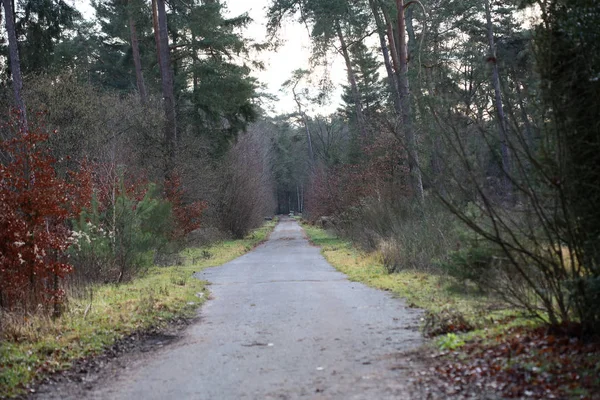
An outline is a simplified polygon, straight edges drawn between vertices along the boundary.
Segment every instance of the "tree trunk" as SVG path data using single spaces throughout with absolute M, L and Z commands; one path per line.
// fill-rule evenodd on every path
M 18 112 L 20 128 L 22 132 L 27 132 L 28 129 L 26 107 L 22 95 L 23 82 L 21 72 L 18 45 L 16 33 L 13 4 L 11 0 L 2 0 L 5 12 L 5 21 L 9 45 L 10 64 L 12 79 L 12 83 L 15 100 L 15 106 Z
M 489 0 L 485 0 L 485 6 L 487 25 L 487 33 L 488 37 L 490 54 L 489 59 L 492 64 L 492 82 L 494 89 L 495 106 L 497 113 L 499 132 L 499 136 L 501 148 L 502 168 L 502 186 L 503 195 L 507 197 L 511 196 L 512 189 L 508 174 L 510 174 L 511 167 L 510 164 L 510 152 L 508 147 L 507 138 L 506 120 L 503 108 L 500 83 L 498 66 L 496 56 L 492 21 Z
M 349 54 L 347 45 L 344 38 L 340 24 L 338 21 L 336 27 L 338 38 L 340 42 L 341 49 L 346 65 L 349 84 L 350 82 L 352 96 L 357 120 L 358 129 L 362 138 L 366 138 L 367 136 L 360 92 L 358 88 L 356 77 Z
M 159 26 L 158 19 L 157 0 L 152 0 L 152 11 L 153 27 L 156 46 L 157 57 L 157 61 L 160 69 L 161 62 L 160 45 L 159 47 L 160 41 Z
M 302 105 L 299 100 L 296 91 L 296 87 L 298 83 L 296 83 L 292 89 L 293 96 L 298 108 L 298 112 L 299 112 L 302 118 L 305 128 L 307 138 L 309 154 L 310 159 L 311 163 L 311 168 L 313 168 L 315 164 L 315 159 L 313 147 L 311 134 L 308 123 L 308 119 L 305 113 L 302 108 Z
M 385 35 L 386 27 L 381 18 L 378 7 L 375 3 L 375 0 L 369 0 L 369 4 L 374 17 L 380 41 L 380 46 L 388 78 L 389 86 L 393 95 L 394 104 L 396 111 L 400 109 L 398 93 L 398 87 L 396 74 L 395 74 L 390 57 L 390 51 L 395 53 L 395 48 L 390 42 L 390 47 L 388 48 Z
M 419 168 L 419 160 L 416 136 L 413 125 L 409 83 L 408 76 L 408 57 L 406 37 L 406 30 L 404 6 L 404 0 L 397 0 L 398 22 L 398 50 L 399 68 L 398 75 L 399 97 L 401 108 L 401 119 L 402 125 L 405 135 L 411 183 L 412 188 L 419 202 L 423 202 L 424 198 L 424 192 L 421 172 Z
M 300 208 L 300 212 L 303 213 L 304 213 L 304 184 L 301 184 L 301 195 Z
M 176 118 L 176 114 L 174 92 L 173 73 L 171 68 L 170 61 L 166 13 L 164 0 L 156 0 L 158 17 L 159 39 L 158 47 L 160 56 L 160 67 L 163 97 L 166 118 L 165 131 L 164 135 L 167 152 L 166 169 L 167 176 L 171 173 L 174 167 L 177 137 Z
M 518 103 L 525 126 L 526 130 L 526 144 L 529 152 L 535 151 L 534 130 L 531 123 L 529 116 L 525 107 L 524 102 L 523 94 L 520 87 L 520 82 L 517 81 L 515 85 L 518 98 Z
M 135 69 L 136 73 L 136 77 L 137 85 L 141 103 L 144 104 L 147 102 L 147 94 L 144 79 L 142 68 L 141 59 L 137 34 L 135 22 L 132 11 L 128 10 L 129 14 L 129 18 L 130 32 L 132 51 Z
M 391 19 L 384 7 L 380 5 L 385 21 L 387 32 L 388 40 L 390 44 L 390 53 L 392 58 L 394 69 L 397 72 L 399 69 L 399 65 L 397 45 L 398 41 Z

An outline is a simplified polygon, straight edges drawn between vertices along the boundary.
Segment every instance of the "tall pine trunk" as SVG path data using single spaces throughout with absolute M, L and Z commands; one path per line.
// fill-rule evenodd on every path
M 498 66 L 497 62 L 492 21 L 489 0 L 485 0 L 485 5 L 487 28 L 487 32 L 490 54 L 489 59 L 492 65 L 492 84 L 494 88 L 494 98 L 498 121 L 499 135 L 501 150 L 501 161 L 502 165 L 501 179 L 503 196 L 510 199 L 512 191 L 511 183 L 508 175 L 511 169 L 510 160 L 510 153 L 507 140 L 507 135 L 506 118 L 504 112 L 502 100 Z
M 160 69 L 160 59 L 161 61 L 160 47 L 159 45 L 160 41 L 159 26 L 158 19 L 157 0 L 152 0 L 151 4 L 152 6 L 152 15 L 153 29 L 156 46 L 157 60 Z
M 408 51 L 406 37 L 405 9 L 404 0 L 397 0 L 398 24 L 398 38 L 397 47 L 399 66 L 398 74 L 399 100 L 401 107 L 401 122 L 405 137 L 412 188 L 419 202 L 423 202 L 424 198 L 424 191 L 423 187 L 422 176 L 419 165 L 419 159 L 416 136 L 412 118 L 412 112 L 408 74 Z
M 132 10 L 130 8 L 128 11 L 129 15 L 130 37 L 133 57 L 136 75 L 136 80 L 141 103 L 144 104 L 147 102 L 147 95 L 143 73 L 142 69 L 141 58 L 139 47 L 139 43 L 137 33 L 135 21 Z
M 174 91 L 173 73 L 171 67 L 170 53 L 168 39 L 167 20 L 164 0 L 156 0 L 156 7 L 158 31 L 158 36 L 157 45 L 158 51 L 162 86 L 163 98 L 166 120 L 164 134 L 166 149 L 166 177 L 170 176 L 174 167 L 177 137 L 176 115 Z
M 337 21 L 336 29 L 341 48 L 342 54 L 344 58 L 347 70 L 349 85 L 350 83 L 352 97 L 353 99 L 357 122 L 357 126 L 360 134 L 363 139 L 367 137 L 364 115 L 362 105 L 361 97 L 356 78 L 356 75 L 353 68 L 348 49 L 339 21 Z
M 13 4 L 11 0 L 2 0 L 5 12 L 5 21 L 9 45 L 9 50 L 10 64 L 12 79 L 12 83 L 15 100 L 15 106 L 19 114 L 20 130 L 25 133 L 28 129 L 26 107 L 22 96 L 23 82 L 21 72 L 20 61 L 16 31 Z
M 380 48 L 384 59 L 384 63 L 388 79 L 388 84 L 391 90 L 396 111 L 400 109 L 399 103 L 398 90 L 397 77 L 395 73 L 394 68 L 392 65 L 392 59 L 390 58 L 393 54 L 395 47 L 391 42 L 389 48 L 386 41 L 386 34 L 387 26 L 383 21 L 378 7 L 374 0 L 369 0 L 369 4 L 375 20 L 380 42 Z

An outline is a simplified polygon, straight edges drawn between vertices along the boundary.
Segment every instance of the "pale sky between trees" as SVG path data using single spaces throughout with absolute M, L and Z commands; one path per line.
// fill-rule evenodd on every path
M 254 75 L 266 86 L 266 92 L 276 96 L 279 100 L 264 105 L 272 115 L 292 112 L 296 111 L 296 105 L 291 94 L 281 90 L 282 84 L 291 77 L 294 70 L 301 69 L 309 69 L 309 61 L 311 52 L 309 34 L 306 27 L 295 21 L 286 21 L 279 36 L 284 42 L 277 51 L 267 51 L 254 56 L 265 63 L 265 71 L 255 71 Z M 248 12 L 253 21 L 244 34 L 258 42 L 262 42 L 267 38 L 266 23 L 266 9 L 271 1 L 268 0 L 225 0 L 230 16 L 235 16 Z M 328 114 L 336 110 L 341 102 L 342 84 L 346 84 L 346 73 L 340 56 L 330 57 L 328 72 L 335 89 L 330 98 L 329 103 L 319 106 L 304 105 L 313 114 Z M 91 17 L 94 12 L 90 4 L 90 0 L 72 0 L 74 4 L 83 14 L 87 18 Z M 321 70 L 319 74 L 328 73 Z

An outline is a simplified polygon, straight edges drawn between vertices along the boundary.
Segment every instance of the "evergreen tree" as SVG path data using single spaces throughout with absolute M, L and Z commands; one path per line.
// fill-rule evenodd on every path
M 55 59 L 54 54 L 57 43 L 65 39 L 74 27 L 74 22 L 81 16 L 77 10 L 62 0 L 27 0 L 16 2 L 16 8 L 13 12 L 16 38 L 19 44 L 19 50 L 21 61 L 21 67 L 23 74 L 46 71 L 51 67 Z M 8 50 L 4 42 L 0 40 L 0 52 L 6 55 Z

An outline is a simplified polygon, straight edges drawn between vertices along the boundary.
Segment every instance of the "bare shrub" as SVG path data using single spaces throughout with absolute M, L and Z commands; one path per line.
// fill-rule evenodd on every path
M 221 241 L 226 239 L 226 235 L 215 226 L 207 226 L 194 231 L 187 236 L 186 241 L 186 245 L 194 247 L 205 247 L 213 243 Z
M 26 87 L 26 95 L 29 108 L 38 112 L 43 112 L 49 129 L 56 129 L 59 133 L 50 145 L 54 155 L 58 159 L 70 157 L 75 160 L 85 156 L 94 161 L 103 162 L 111 162 L 117 165 L 135 166 L 146 171 L 150 179 L 163 176 L 164 157 L 162 143 L 162 129 L 164 122 L 164 114 L 160 99 L 150 98 L 146 105 L 140 104 L 138 97 L 133 94 L 125 96 L 104 91 L 69 74 L 54 77 L 43 75 L 29 78 Z
M 409 199 L 389 199 L 385 200 L 371 198 L 364 199 L 361 206 L 346 214 L 338 225 L 338 229 L 345 235 L 369 251 L 378 250 L 389 273 L 407 269 L 433 270 L 438 262 L 444 260 L 456 244 L 455 223 L 453 216 L 444 210 L 440 205 L 433 201 L 428 201 L 422 211 L 418 205 L 411 203 Z
M 259 226 L 263 223 L 265 216 L 272 215 L 276 207 L 274 184 L 272 170 L 271 156 L 266 136 L 262 134 L 260 125 L 252 125 L 246 133 L 241 135 L 225 156 L 217 174 L 219 182 L 214 206 L 218 216 L 221 229 L 237 238 L 242 238 L 251 230 Z
M 386 239 L 382 239 L 378 246 L 378 252 L 382 263 L 388 272 L 391 273 L 395 271 L 400 268 L 399 261 L 399 250 L 401 246 L 397 239 L 393 238 Z
M 424 334 L 428 337 L 433 337 L 450 333 L 461 332 L 467 332 L 475 329 L 474 325 L 468 321 L 464 314 L 457 310 L 452 308 L 446 308 L 438 312 L 433 312 L 429 311 L 425 314 L 423 328 Z

